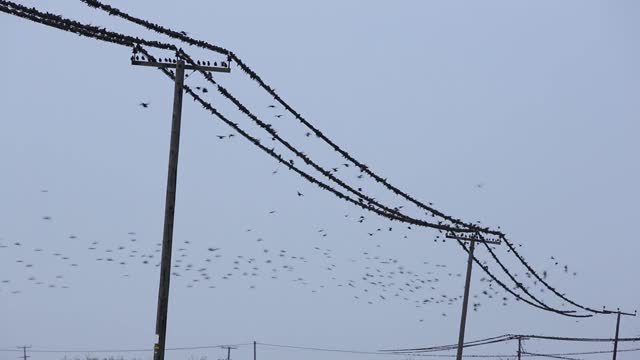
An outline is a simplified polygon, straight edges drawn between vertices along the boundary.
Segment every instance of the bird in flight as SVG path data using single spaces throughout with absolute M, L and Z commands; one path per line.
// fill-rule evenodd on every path
M 138 105 L 144 108 L 148 108 L 150 104 L 149 102 L 142 102 Z
M 276 106 L 272 104 L 267 106 L 269 107 L 267 108 L 275 108 Z

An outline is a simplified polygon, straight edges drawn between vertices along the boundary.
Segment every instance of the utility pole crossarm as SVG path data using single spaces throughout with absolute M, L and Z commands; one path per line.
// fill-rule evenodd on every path
M 633 317 L 637 316 L 637 311 L 633 313 L 624 312 L 619 310 L 614 311 L 608 310 L 603 310 L 603 313 L 606 314 L 618 314 L 626 316 L 633 316 Z
M 459 235 L 452 232 L 450 232 L 446 234 L 446 238 L 464 241 L 477 242 L 481 242 L 491 244 L 500 245 L 501 241 L 498 239 L 488 239 L 484 238 L 478 234 L 476 233 L 472 235 Z
M 230 67 L 195 65 L 193 65 L 184 63 L 183 68 L 186 70 L 197 70 L 215 72 L 230 73 L 231 70 Z M 166 62 L 142 61 L 138 60 L 132 60 L 131 63 L 132 65 L 153 67 L 158 68 L 176 68 L 177 64 L 176 63 Z

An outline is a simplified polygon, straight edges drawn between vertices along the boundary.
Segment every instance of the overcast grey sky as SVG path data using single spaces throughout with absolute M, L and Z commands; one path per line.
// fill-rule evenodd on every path
M 640 94 L 639 3 L 632 1 L 433 1 L 429 2 L 333 1 L 316 2 L 284 1 L 164 2 L 111 0 L 112 6 L 233 50 L 308 119 L 338 143 L 403 190 L 449 214 L 503 229 L 538 270 L 548 270 L 550 283 L 571 298 L 588 306 L 637 310 L 640 294 L 637 276 L 640 245 L 636 231 L 640 182 L 638 100 Z M 156 244 L 161 240 L 173 84 L 156 70 L 129 65 L 129 49 L 88 39 L 1 14 L 0 29 L 4 73 L 0 88 L 0 151 L 3 169 L 0 190 L 0 245 L 0 292 L 0 349 L 28 343 L 40 349 L 109 349 L 152 348 L 158 279 Z M 433 243 L 434 231 L 406 228 L 365 213 L 306 183 L 240 138 L 218 140 L 232 131 L 185 96 L 176 219 L 174 260 L 182 258 L 196 268 L 172 280 L 168 346 L 259 342 L 372 350 L 456 343 L 460 301 L 418 307 L 373 289 L 365 294 L 344 284 L 375 270 L 372 257 L 391 258 L 422 277 L 438 277 L 437 289 L 419 296 L 462 296 L 465 255 L 455 243 Z M 604 316 L 578 321 L 531 308 L 525 304 L 482 297 L 481 269 L 475 268 L 472 292 L 483 305 L 468 317 L 467 340 L 509 333 L 612 337 L 616 319 Z M 344 161 L 304 130 L 290 114 L 268 108 L 271 99 L 234 66 L 231 73 L 215 76 L 251 109 L 321 164 L 339 168 Z M 167 39 L 73 1 L 40 1 L 21 2 L 107 28 L 150 38 Z M 356 179 L 357 171 L 341 166 L 339 174 L 393 205 L 408 205 L 369 181 Z M 233 120 L 260 135 L 259 130 L 211 89 L 204 96 Z M 264 349 L 264 358 L 354 358 L 348 355 Z M 574 351 L 609 348 L 605 346 L 530 342 L 530 351 Z M 285 249 L 293 271 L 282 268 L 276 280 L 270 272 L 273 266 L 263 261 Z M 193 356 L 223 357 L 220 349 L 170 353 L 169 360 Z M 640 336 L 640 319 L 624 318 L 621 327 L 623 336 Z M 515 343 L 469 351 L 514 354 Z M 196 58 L 220 62 L 220 56 L 184 46 Z M 222 279 L 236 265 L 259 274 Z M 198 267 L 206 265 L 212 280 L 193 283 Z M 535 286 L 535 294 L 559 307 L 563 303 Z M 60 359 L 64 354 L 32 354 L 32 360 Z M 207 86 L 196 74 L 186 81 L 191 86 Z M 509 259 L 508 264 L 523 279 L 525 270 Z M 238 255 L 261 264 L 234 264 Z M 207 264 L 211 246 L 222 256 Z M 16 359 L 17 353 L 0 352 L 0 360 Z M 109 256 L 128 262 L 124 266 L 105 262 Z M 248 349 L 238 349 L 236 358 L 249 356 Z M 150 353 L 124 355 L 150 359 Z M 144 264 L 143 254 L 155 254 Z M 634 359 L 632 352 L 617 358 Z M 150 101 L 148 110 L 137 104 Z M 505 260 L 513 257 L 501 248 Z

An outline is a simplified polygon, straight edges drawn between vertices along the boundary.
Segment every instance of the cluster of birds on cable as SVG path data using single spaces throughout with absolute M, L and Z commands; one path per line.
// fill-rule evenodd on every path
M 133 63 L 133 61 L 147 62 L 156 63 L 177 64 L 178 60 L 175 58 L 147 58 L 143 55 L 132 55 L 130 59 Z M 196 63 L 199 66 L 212 66 L 211 61 L 197 60 Z M 220 61 L 220 67 L 224 68 L 228 68 L 229 66 L 228 62 L 224 61 Z M 213 61 L 213 67 L 218 67 L 218 61 Z

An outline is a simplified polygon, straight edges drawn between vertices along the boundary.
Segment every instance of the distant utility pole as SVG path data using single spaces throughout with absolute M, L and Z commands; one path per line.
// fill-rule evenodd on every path
M 231 352 L 232 349 L 236 349 L 236 347 L 230 346 L 221 346 L 221 348 L 226 349 L 227 349 L 227 355 L 226 360 L 230 360 L 230 356 Z M 254 358 L 255 356 L 255 341 L 254 343 Z M 222 360 L 221 358 L 220 360 Z
M 253 360 L 256 360 L 257 355 L 257 351 L 256 347 L 257 343 L 255 340 L 253 343 Z
M 137 55 L 131 58 L 132 65 L 147 66 L 159 68 L 175 68 L 175 74 L 174 97 L 169 158 L 165 210 L 159 287 L 156 324 L 156 341 L 154 345 L 154 360 L 164 360 L 170 281 L 172 244 L 174 221 L 176 191 L 178 160 L 180 136 L 182 103 L 184 79 L 184 70 L 188 69 L 215 72 L 230 72 L 229 66 L 221 67 L 213 66 L 187 65 L 176 53 L 177 61 L 167 62 L 151 61 L 143 57 L 140 61 Z
M 520 335 L 517 336 L 518 343 L 517 356 L 517 360 L 521 360 L 522 352 L 523 354 L 522 347 L 522 341 L 527 339 L 525 338 Z
M 29 346 L 23 345 L 24 346 L 19 346 L 16 348 L 24 350 L 23 351 L 22 359 L 25 360 L 27 360 L 30 356 L 27 355 L 27 349 L 32 347 L 33 346 Z
M 612 311 L 604 310 L 605 313 L 610 314 L 617 314 L 616 328 L 615 333 L 614 347 L 613 354 L 613 360 L 616 360 L 617 356 L 617 351 L 619 335 L 619 329 L 620 325 L 621 315 L 632 316 L 636 317 L 635 316 L 637 315 L 637 311 L 633 313 L 629 313 L 621 312 L 619 308 L 615 311 Z
M 457 235 L 453 233 L 447 233 L 446 238 L 470 242 L 468 261 L 467 265 L 465 285 L 460 326 L 459 333 L 459 337 L 456 360 L 462 360 L 467 313 L 471 276 L 474 257 L 475 243 L 480 242 L 494 244 L 501 244 L 500 240 L 485 239 L 477 233 L 473 235 Z

